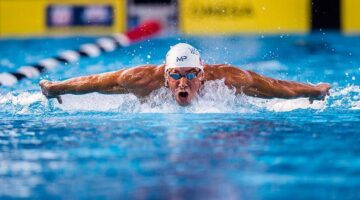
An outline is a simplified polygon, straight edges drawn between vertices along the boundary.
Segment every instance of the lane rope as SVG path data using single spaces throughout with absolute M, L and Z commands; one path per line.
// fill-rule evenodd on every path
M 19 82 L 20 80 L 25 79 L 29 79 L 39 77 L 43 73 L 51 70 L 61 65 L 73 63 L 78 61 L 82 58 L 91 57 L 89 58 L 94 58 L 99 56 L 103 53 L 112 52 L 119 48 L 123 48 L 128 46 L 143 39 L 151 37 L 160 32 L 162 28 L 160 23 L 156 21 L 147 21 L 129 31 L 124 34 L 120 33 L 117 33 L 110 37 L 106 37 L 97 39 L 95 43 L 90 43 L 81 45 L 79 49 L 75 50 L 67 50 L 60 53 L 54 57 L 41 60 L 37 63 L 32 65 L 28 65 L 22 66 L 15 72 L 8 72 L 0 73 L 0 86 L 12 86 Z

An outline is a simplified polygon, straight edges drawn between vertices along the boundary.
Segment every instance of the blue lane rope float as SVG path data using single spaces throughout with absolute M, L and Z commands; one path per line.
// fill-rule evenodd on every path
M 132 43 L 154 35 L 161 30 L 161 25 L 156 21 L 150 21 L 144 23 L 137 27 L 124 34 L 119 33 L 115 34 L 111 37 L 104 38 L 100 38 L 94 43 L 82 44 L 78 50 L 69 50 L 62 52 L 58 55 L 54 57 L 45 59 L 35 64 L 31 65 L 22 66 L 15 72 L 8 72 L 0 73 L 0 86 L 12 86 L 19 82 L 22 79 L 39 77 L 43 73 L 46 71 L 51 70 L 60 65 L 68 63 L 73 63 L 79 60 L 83 57 L 90 57 L 92 58 L 100 56 L 103 52 L 111 52 L 119 48 L 126 47 Z

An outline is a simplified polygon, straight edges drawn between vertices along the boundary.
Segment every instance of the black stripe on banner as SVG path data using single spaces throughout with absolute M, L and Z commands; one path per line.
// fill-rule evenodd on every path
M 15 76 L 17 80 L 20 80 L 27 77 L 24 75 L 24 74 L 16 72 L 12 72 L 14 73 L 9 73 Z
M 37 65 L 31 65 L 41 73 L 44 73 L 42 72 L 46 71 L 46 67 L 40 64 L 35 64 Z
M 340 0 L 312 0 L 312 29 L 316 31 L 318 31 L 321 29 L 340 29 Z

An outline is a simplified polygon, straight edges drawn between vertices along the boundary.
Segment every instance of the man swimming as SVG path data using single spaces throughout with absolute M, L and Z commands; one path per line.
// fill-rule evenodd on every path
M 182 106 L 188 106 L 197 95 L 205 81 L 220 80 L 224 80 L 225 85 L 236 90 L 236 94 L 243 93 L 247 95 L 263 98 L 283 98 L 288 99 L 302 97 L 308 97 L 311 103 L 314 100 L 324 100 L 325 96 L 329 94 L 330 84 L 326 83 L 315 85 L 306 84 L 289 81 L 277 80 L 263 76 L 251 71 L 243 70 L 239 68 L 225 64 L 215 64 L 211 65 L 202 63 L 200 55 L 197 49 L 188 44 L 180 43 L 170 48 L 166 56 L 165 64 L 161 65 L 144 65 L 112 72 L 74 78 L 68 80 L 57 82 L 51 82 L 43 79 L 40 83 L 42 93 L 48 98 L 57 98 L 60 104 L 62 101 L 59 95 L 70 94 L 82 94 L 96 92 L 104 94 L 119 94 L 132 93 L 138 97 L 142 98 L 147 96 L 153 91 L 163 87 L 168 87 L 172 93 L 177 103 Z

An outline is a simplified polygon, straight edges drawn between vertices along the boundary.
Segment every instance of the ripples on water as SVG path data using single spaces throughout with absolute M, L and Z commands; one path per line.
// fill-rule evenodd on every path
M 312 104 L 305 98 L 290 100 L 275 99 L 267 100 L 248 97 L 243 95 L 235 96 L 235 91 L 228 88 L 220 81 L 213 81 L 206 84 L 199 97 L 191 106 L 184 108 L 178 106 L 167 89 L 163 88 L 152 93 L 147 101 L 142 104 L 134 95 L 111 95 L 91 94 L 79 96 L 71 95 L 62 96 L 64 103 L 60 105 L 54 100 L 48 101 L 38 91 L 22 92 L 10 92 L 0 96 L 0 106 L 3 112 L 7 113 L 7 117 L 1 121 L 0 127 L 0 175 L 1 195 L 11 197 L 50 197 L 54 195 L 66 198 L 109 197 L 160 198 L 181 196 L 185 198 L 204 198 L 210 196 L 217 198 L 279 198 L 290 196 L 300 188 L 308 191 L 303 193 L 298 198 L 328 198 L 330 189 L 332 196 L 339 197 L 344 190 L 348 192 L 347 199 L 357 198 L 359 194 L 354 188 L 359 186 L 360 163 L 359 132 L 353 123 L 357 123 L 360 117 L 356 112 L 359 108 L 360 87 L 356 86 L 331 89 L 331 96 L 324 101 L 316 101 Z M 333 113 L 340 112 L 356 113 L 340 117 Z

